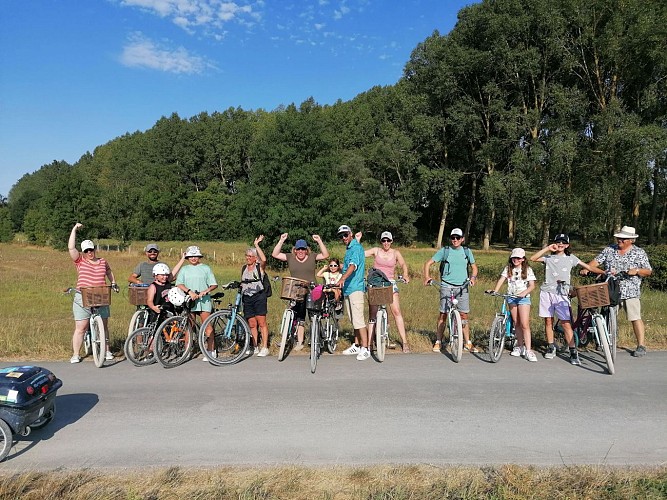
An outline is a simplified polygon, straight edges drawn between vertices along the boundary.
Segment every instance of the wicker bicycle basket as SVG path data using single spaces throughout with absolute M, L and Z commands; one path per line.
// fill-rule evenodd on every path
M 601 307 L 610 305 L 609 289 L 607 283 L 597 283 L 595 284 L 580 286 L 575 288 L 577 298 L 579 302 L 579 307 L 582 309 Z
M 392 303 L 393 299 L 393 286 L 392 285 L 388 286 L 380 286 L 382 287 L 374 286 L 376 287 L 369 286 L 367 290 L 368 298 L 369 305 L 377 306 L 384 305 Z
M 97 307 L 110 305 L 111 301 L 111 286 L 100 286 L 98 287 L 86 287 L 81 289 L 83 307 L 89 308 L 90 307 Z
M 144 286 L 130 286 L 129 289 L 129 300 L 130 304 L 137 306 L 143 305 L 147 305 L 148 287 Z
M 282 279 L 281 298 L 290 300 L 303 301 L 308 293 L 309 291 L 309 281 L 291 277 L 283 277 Z

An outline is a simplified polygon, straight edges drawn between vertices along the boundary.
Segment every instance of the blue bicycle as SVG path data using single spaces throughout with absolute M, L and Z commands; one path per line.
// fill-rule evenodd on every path
M 485 294 L 503 298 L 502 304 L 499 312 L 496 313 L 489 332 L 489 338 L 488 349 L 491 361 L 495 363 L 501 358 L 505 343 L 507 343 L 510 350 L 514 348 L 517 341 L 515 333 L 515 329 L 509 308 L 507 304 L 507 299 L 516 297 L 514 295 L 506 294 L 502 294 L 488 289 Z

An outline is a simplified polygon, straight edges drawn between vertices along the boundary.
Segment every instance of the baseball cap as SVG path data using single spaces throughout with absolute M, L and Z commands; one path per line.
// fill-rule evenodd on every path
M 384 231 L 381 235 L 380 239 L 388 238 L 389 240 L 393 241 L 393 237 L 391 232 L 387 231 Z
M 451 231 L 450 236 L 458 236 L 463 237 L 463 231 L 459 228 L 455 228 Z
M 524 249 L 520 248 L 514 248 L 511 253 L 510 258 L 525 258 L 525 256 L 526 254 Z
M 346 233 L 350 233 L 352 232 L 351 228 L 347 225 L 341 225 L 338 229 L 337 234 Z
M 95 249 L 95 244 L 90 240 L 84 240 L 81 244 L 81 248 L 82 252 L 84 252 L 89 249 Z
M 151 250 L 154 250 L 159 252 L 160 250 L 157 244 L 154 244 L 152 243 L 145 246 L 145 252 L 147 252 Z
M 294 248 L 295 250 L 302 249 L 308 249 L 308 246 L 307 242 L 303 239 L 298 239 L 295 244 Z
M 569 238 L 567 234 L 563 233 L 560 233 L 555 236 L 553 241 L 556 242 L 564 242 L 569 244 Z

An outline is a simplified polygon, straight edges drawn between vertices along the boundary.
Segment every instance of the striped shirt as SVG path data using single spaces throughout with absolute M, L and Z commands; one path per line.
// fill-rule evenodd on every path
M 74 263 L 77 269 L 78 274 L 77 283 L 77 288 L 99 286 L 105 286 L 107 272 L 110 272 L 110 268 L 107 262 L 104 258 L 100 258 L 95 262 L 85 258 L 80 255 L 78 259 Z

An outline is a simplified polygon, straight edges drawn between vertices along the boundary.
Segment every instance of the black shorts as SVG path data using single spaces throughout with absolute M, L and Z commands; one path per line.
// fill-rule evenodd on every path
M 298 321 L 305 321 L 306 315 L 306 302 L 307 301 L 303 300 L 301 301 L 297 301 L 293 307 L 291 308 L 294 312 L 295 319 Z
M 250 296 L 243 295 L 243 304 L 244 316 L 246 319 L 258 316 L 267 316 L 267 298 L 265 292 L 260 292 Z

